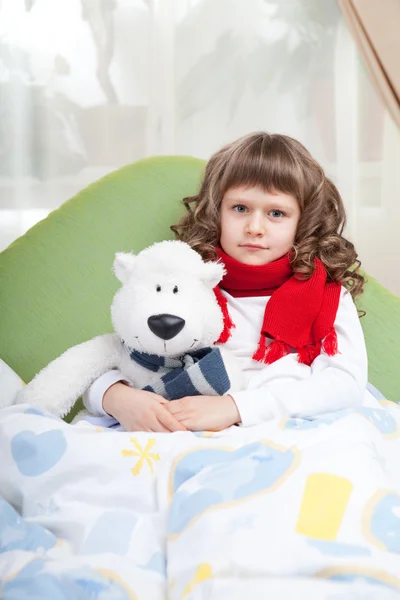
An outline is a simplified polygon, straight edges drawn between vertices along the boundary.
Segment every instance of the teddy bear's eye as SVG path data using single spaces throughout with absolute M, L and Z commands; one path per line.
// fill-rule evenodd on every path
M 177 286 L 176 285 L 173 289 L 173 293 L 175 294 L 179 292 L 177 291 L 179 291 Z
M 160 292 L 162 288 L 160 287 L 162 286 L 158 285 L 156 287 L 156 291 L 159 292 Z

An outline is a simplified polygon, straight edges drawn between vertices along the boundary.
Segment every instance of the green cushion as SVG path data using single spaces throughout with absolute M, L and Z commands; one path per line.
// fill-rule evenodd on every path
M 119 283 L 111 272 L 115 251 L 138 251 L 155 241 L 174 238 L 168 226 L 176 222 L 184 210 L 179 200 L 197 192 L 204 166 L 204 161 L 188 157 L 155 157 L 142 160 L 113 172 L 85 189 L 31 229 L 0 254 L 0 312 L 1 316 L 0 357 L 27 382 L 45 365 L 71 346 L 95 336 L 112 330 L 109 307 Z M 368 313 L 361 321 L 366 335 L 370 359 L 370 381 L 391 399 L 399 399 L 400 379 L 400 300 L 388 292 L 374 280 L 370 280 L 364 298 L 360 304 Z
M 367 275 L 367 281 L 363 293 L 357 300 L 357 305 L 359 309 L 366 311 L 366 315 L 360 318 L 366 341 L 369 365 L 369 381 L 383 393 L 387 398 L 396 402 L 400 401 L 400 299 L 386 289 L 373 278 Z

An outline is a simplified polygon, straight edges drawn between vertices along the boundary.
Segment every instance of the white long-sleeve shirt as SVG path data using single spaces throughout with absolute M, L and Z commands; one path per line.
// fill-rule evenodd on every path
M 298 363 L 298 353 L 291 353 L 269 365 L 253 360 L 252 356 L 258 344 L 266 304 L 271 297 L 255 297 L 235 298 L 223 291 L 227 299 L 229 312 L 235 325 L 230 338 L 225 345 L 237 358 L 247 380 L 246 390 L 238 392 L 229 392 L 237 406 L 243 426 L 250 426 L 278 417 L 311 417 L 345 408 L 362 405 L 367 385 L 367 355 L 363 333 L 356 308 L 350 294 L 342 288 L 335 324 L 337 334 L 339 354 L 331 357 L 322 352 L 310 366 Z M 119 370 L 113 370 L 98 378 L 84 395 L 83 401 L 90 414 L 97 416 L 107 416 L 102 407 L 102 399 L 105 392 L 113 383 L 124 379 Z M 106 418 L 103 423 L 107 426 Z

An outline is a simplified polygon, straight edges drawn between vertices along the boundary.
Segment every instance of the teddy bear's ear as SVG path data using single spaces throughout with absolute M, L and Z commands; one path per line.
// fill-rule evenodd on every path
M 136 256 L 131 253 L 124 253 L 120 252 L 116 253 L 114 262 L 113 267 L 114 273 L 121 283 L 126 283 L 133 271 L 136 260 Z
M 203 264 L 203 267 L 201 275 L 202 280 L 213 289 L 220 282 L 225 273 L 224 265 L 219 262 L 208 262 Z

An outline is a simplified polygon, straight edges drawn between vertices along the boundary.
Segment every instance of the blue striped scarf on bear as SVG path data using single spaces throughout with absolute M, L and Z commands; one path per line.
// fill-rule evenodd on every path
M 169 400 L 179 399 L 187 396 L 204 395 L 223 395 L 230 389 L 230 381 L 219 348 L 206 347 L 176 358 L 166 357 L 141 352 L 127 348 L 131 359 L 140 365 L 155 373 L 160 373 L 160 379 L 141 389 L 156 393 Z

